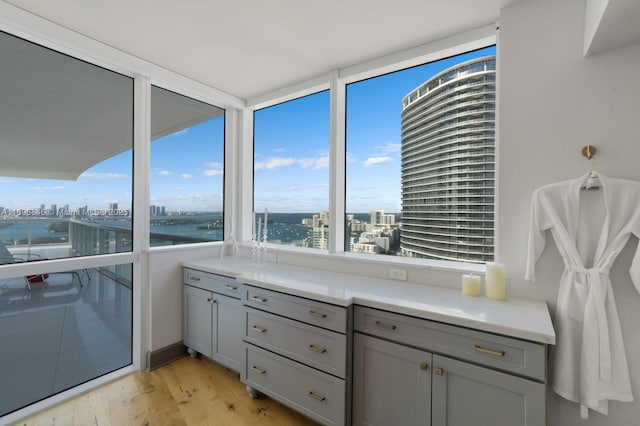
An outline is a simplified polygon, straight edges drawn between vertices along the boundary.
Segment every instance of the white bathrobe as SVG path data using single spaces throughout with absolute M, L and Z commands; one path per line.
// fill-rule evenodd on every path
M 545 231 L 550 230 L 564 262 L 565 268 L 560 280 L 555 321 L 557 344 L 553 350 L 552 387 L 560 396 L 580 404 L 582 418 L 588 417 L 588 408 L 604 414 L 608 414 L 608 400 L 633 401 L 622 333 L 608 271 L 632 234 L 640 237 L 640 182 L 608 178 L 599 174 L 601 189 L 588 191 L 580 189 L 587 177 L 547 185 L 537 189 L 532 198 L 528 259 L 525 279 L 535 280 L 535 263 L 545 248 Z M 635 253 L 629 273 L 635 286 L 640 292 L 640 249 Z

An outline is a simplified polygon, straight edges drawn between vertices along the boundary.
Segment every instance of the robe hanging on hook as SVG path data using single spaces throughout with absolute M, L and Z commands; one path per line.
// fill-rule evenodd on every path
M 590 160 L 592 159 L 596 152 L 596 148 L 595 147 L 591 145 L 586 145 L 588 146 L 583 147 L 581 151 L 581 152 L 583 156 L 584 157 Z

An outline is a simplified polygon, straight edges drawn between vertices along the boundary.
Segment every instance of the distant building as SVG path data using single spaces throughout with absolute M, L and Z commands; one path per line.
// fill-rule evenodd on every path
M 400 241 L 402 255 L 411 257 L 480 262 L 493 260 L 494 242 L 494 216 L 495 158 L 494 151 L 495 129 L 495 56 L 470 60 L 439 73 L 405 96 L 402 102 L 401 130 L 402 226 Z

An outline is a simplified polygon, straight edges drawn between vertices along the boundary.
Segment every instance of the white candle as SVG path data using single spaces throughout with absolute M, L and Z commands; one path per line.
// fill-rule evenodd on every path
M 481 296 L 481 277 L 473 274 L 466 274 L 462 276 L 462 293 L 467 296 Z
M 504 265 L 496 263 L 486 263 L 485 284 L 485 295 L 488 299 L 499 300 L 504 300 L 506 296 L 506 273 Z

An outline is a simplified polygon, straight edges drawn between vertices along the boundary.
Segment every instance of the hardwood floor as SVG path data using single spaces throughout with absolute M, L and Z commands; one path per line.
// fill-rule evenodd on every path
M 87 425 L 102 426 L 146 426 L 255 425 L 300 426 L 317 424 L 264 395 L 254 401 L 249 397 L 237 374 L 205 358 L 192 358 L 186 357 L 150 372 L 137 372 L 52 408 L 17 424 L 24 426 L 58 425 L 63 426 L 83 426 Z

